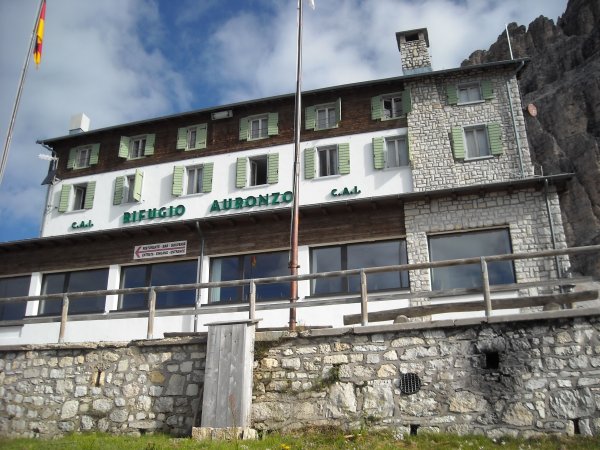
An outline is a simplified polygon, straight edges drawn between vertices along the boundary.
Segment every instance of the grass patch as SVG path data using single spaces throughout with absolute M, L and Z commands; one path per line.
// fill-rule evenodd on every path
M 109 435 L 97 433 L 73 434 L 62 438 L 49 440 L 39 439 L 0 439 L 0 447 L 4 450 L 36 450 L 40 449 L 83 450 L 171 450 L 203 449 L 244 450 L 259 449 L 282 450 L 317 449 L 357 449 L 372 450 L 395 449 L 476 450 L 484 449 L 531 450 L 595 450 L 600 448 L 600 437 L 564 436 L 559 437 L 551 436 L 531 440 L 508 438 L 489 439 L 482 436 L 460 436 L 449 434 L 431 434 L 423 433 L 416 436 L 408 436 L 388 431 L 364 431 L 348 433 L 335 428 L 321 427 L 288 434 L 269 434 L 259 441 L 232 441 L 226 442 L 194 441 L 189 438 L 174 438 L 164 435 L 147 435 L 139 437 Z

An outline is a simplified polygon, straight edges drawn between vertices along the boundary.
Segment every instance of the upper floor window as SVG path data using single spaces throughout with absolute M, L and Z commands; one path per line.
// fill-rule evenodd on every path
M 121 271 L 121 288 L 127 288 L 157 286 L 188 284 L 196 283 L 197 277 L 197 260 L 130 266 L 123 267 Z M 194 306 L 196 302 L 196 290 L 189 290 L 158 292 L 156 298 L 156 308 L 168 308 Z M 137 294 L 122 294 L 119 303 L 119 310 L 125 310 L 148 309 L 148 293 L 139 293 Z
M 121 137 L 118 156 L 125 159 L 136 159 L 155 154 L 154 153 L 155 134 L 149 134 L 133 137 Z
M 0 298 L 19 297 L 26 296 L 29 294 L 30 278 L 29 274 L 28 276 L 5 278 L 0 278 Z M 0 320 L 21 320 L 25 315 L 27 302 L 0 302 Z
M 406 136 L 396 136 L 394 137 L 390 137 L 385 140 L 386 145 L 385 162 L 387 168 L 406 166 L 409 165 L 409 161 L 407 141 Z
M 508 229 L 493 229 L 488 230 L 436 235 L 429 236 L 429 244 L 430 258 L 432 262 L 437 261 L 504 254 L 512 253 L 510 238 Z M 435 268 L 431 270 L 431 284 L 433 290 L 461 288 L 476 288 L 482 286 L 481 268 L 480 264 L 463 265 Z M 489 284 L 509 284 L 515 282 L 513 261 L 498 261 L 488 263 Z
M 207 124 L 199 124 L 178 129 L 177 143 L 176 147 L 177 149 L 186 151 L 195 150 L 206 148 Z
M 116 177 L 115 181 L 113 203 L 115 206 L 124 202 L 129 203 L 133 203 L 141 201 L 143 182 L 143 178 L 144 174 L 142 170 L 137 169 L 135 173 L 129 175 Z
M 459 84 L 450 84 L 446 86 L 446 91 L 448 104 L 453 105 L 457 105 L 481 102 L 483 101 L 492 99 L 494 96 L 491 80 L 481 80 L 481 81 L 458 83 Z
M 173 171 L 172 194 L 175 196 L 181 196 L 184 192 L 188 195 L 203 193 L 207 193 L 212 191 L 213 163 L 205 163 L 200 165 L 187 166 L 175 166 Z
M 336 102 L 326 104 L 311 106 L 305 108 L 305 129 L 320 130 L 338 127 L 341 118 L 341 100 L 339 97 Z
M 314 248 L 310 249 L 311 273 L 315 273 L 372 267 L 407 264 L 406 242 L 402 240 L 385 241 L 348 244 Z M 360 275 L 354 275 L 345 277 L 323 278 L 312 280 L 311 295 L 339 294 L 344 293 L 354 293 L 360 291 Z M 369 292 L 389 289 L 404 289 L 409 287 L 408 272 L 390 272 L 367 275 L 367 284 Z
M 372 97 L 371 102 L 371 118 L 374 120 L 388 120 L 404 116 L 411 111 L 412 106 L 411 93 L 408 88 L 400 92 L 381 95 Z
M 72 185 L 64 183 L 61 189 L 58 211 L 62 213 L 69 211 L 74 211 L 92 208 L 94 199 L 96 182 L 92 180 L 91 182 Z
M 236 188 L 242 188 L 248 186 L 256 186 L 268 184 L 274 184 L 278 182 L 278 169 L 279 157 L 277 153 L 273 153 L 266 155 L 261 155 L 250 157 L 241 157 L 237 159 L 236 168 Z
M 107 289 L 108 277 L 108 269 L 95 269 L 80 271 L 45 274 L 43 278 L 42 287 L 42 295 L 58 293 L 81 292 L 103 290 Z M 105 296 L 93 296 L 70 299 L 69 307 L 69 314 L 88 313 L 97 313 L 104 312 L 105 306 Z M 62 300 L 59 299 L 45 300 L 40 302 L 40 314 L 56 315 L 60 314 L 61 310 Z
M 454 157 L 459 160 L 465 160 L 483 158 L 493 156 L 501 155 L 503 152 L 501 136 L 501 129 L 499 123 L 491 123 L 484 125 L 478 125 L 463 127 L 456 127 L 452 129 L 451 138 Z
M 279 133 L 278 128 L 278 113 L 270 113 L 254 116 L 244 117 L 240 119 L 239 140 L 254 140 L 267 138 L 267 137 L 276 135 Z
M 342 144 L 322 146 L 315 148 L 308 148 L 304 150 L 304 167 L 305 179 L 313 179 L 315 176 L 315 171 L 318 177 L 323 177 L 335 175 L 346 175 L 350 173 L 350 159 L 349 144 L 343 142 Z
M 98 163 L 98 160 L 100 144 L 91 144 L 93 145 L 88 145 L 77 147 L 70 149 L 68 162 L 67 163 L 67 169 L 78 169 L 85 168 L 89 167 Z

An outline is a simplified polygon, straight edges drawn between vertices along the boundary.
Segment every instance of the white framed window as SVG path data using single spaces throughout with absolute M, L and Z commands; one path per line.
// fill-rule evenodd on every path
M 92 149 L 90 145 L 85 147 L 81 147 L 76 149 L 75 155 L 74 168 L 78 169 L 79 168 L 84 168 L 90 166 L 90 158 Z
M 403 115 L 402 98 L 400 95 L 396 96 L 382 97 L 382 109 L 383 119 L 389 119 L 398 117 Z
M 336 110 L 335 106 L 331 105 L 331 106 L 320 107 L 315 110 L 316 116 L 316 129 L 323 129 L 332 128 L 337 125 L 336 114 Z
M 483 101 L 483 98 L 480 84 L 477 82 L 473 83 L 463 84 L 458 85 L 458 104 L 472 103 L 477 102 Z
M 466 146 L 465 151 L 465 159 L 471 159 L 491 156 L 490 146 L 488 138 L 487 127 L 484 125 L 477 125 L 479 126 L 465 127 L 464 130 L 465 142 Z
M 75 211 L 76 210 L 80 210 L 84 209 L 87 190 L 87 184 L 83 184 L 79 185 L 74 185 L 73 188 L 74 193 L 73 204 L 71 209 Z
M 408 166 L 410 162 L 408 152 L 408 148 L 406 136 L 395 136 L 384 139 L 386 147 L 385 152 L 385 167 L 390 168 Z
M 268 160 L 267 155 L 261 155 L 263 156 L 251 157 L 249 158 L 250 178 L 250 186 L 256 186 L 263 185 L 267 184 L 268 168 Z
M 206 148 L 207 126 L 206 124 L 198 124 L 179 128 L 177 136 L 176 147 L 179 150 L 188 151 Z
M 186 148 L 186 149 L 190 149 L 195 148 L 197 139 L 197 129 L 196 127 L 192 127 L 187 129 Z
M 258 139 L 262 139 L 268 137 L 268 118 L 266 115 L 260 117 L 249 119 L 249 139 L 251 140 Z
M 136 137 L 132 138 L 130 142 L 128 159 L 133 159 L 142 158 L 144 155 L 144 151 L 146 144 L 146 136 L 142 136 L 140 137 Z
M 321 147 L 317 148 L 318 162 L 318 176 L 321 177 L 335 175 L 339 175 L 338 152 L 338 147 L 334 145 L 335 146 L 331 146 Z
M 135 184 L 136 176 L 137 175 L 134 174 L 126 176 L 126 194 L 125 198 L 127 203 L 133 203 L 137 201 L 135 198 Z
M 197 194 L 203 192 L 202 188 L 203 184 L 203 167 L 201 166 L 186 167 L 186 191 L 187 195 Z

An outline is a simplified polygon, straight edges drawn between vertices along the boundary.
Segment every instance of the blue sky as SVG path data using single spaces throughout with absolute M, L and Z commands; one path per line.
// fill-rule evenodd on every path
M 47 0 L 46 23 L 42 63 L 37 71 L 31 61 L 14 132 L 9 160 L 0 189 L 0 242 L 27 239 L 38 237 L 46 190 L 40 184 L 47 171 L 48 163 L 37 158 L 38 153 L 49 153 L 34 142 L 39 139 L 66 135 L 71 115 L 83 112 L 91 119 L 91 129 L 234 102 L 293 92 L 295 88 L 296 0 Z M 566 8 L 567 0 L 315 0 L 316 10 L 311 10 L 305 2 L 304 26 L 303 89 L 311 89 L 401 75 L 401 65 L 395 39 L 395 31 L 428 27 L 433 70 L 456 67 L 474 50 L 488 48 L 503 30 L 505 23 L 514 22 L 526 25 L 541 14 L 555 20 Z M 39 0 L 0 0 L 0 136 L 4 144 L 22 65 L 27 52 Z

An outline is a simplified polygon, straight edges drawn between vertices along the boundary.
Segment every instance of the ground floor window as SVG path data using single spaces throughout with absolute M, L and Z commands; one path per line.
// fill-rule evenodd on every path
M 311 273 L 363 268 L 403 264 L 407 264 L 406 240 L 391 240 L 385 241 L 339 245 L 315 248 L 311 249 Z M 312 284 L 312 295 L 321 295 L 345 293 L 356 293 L 360 291 L 360 276 L 356 276 L 316 279 Z M 392 289 L 403 289 L 409 287 L 408 272 L 386 272 L 384 273 L 367 275 L 368 292 Z
M 4 298 L 26 296 L 29 294 L 30 276 L 20 276 L 22 277 L 0 278 L 0 298 Z M 25 316 L 26 306 L 26 302 L 0 302 L 0 320 L 20 320 Z
M 121 271 L 121 288 L 128 288 L 188 284 L 197 283 L 197 260 L 191 261 L 185 261 L 140 265 L 123 267 Z M 156 309 L 195 306 L 196 302 L 196 289 L 175 291 L 158 292 L 156 299 Z M 136 310 L 148 308 L 148 293 L 143 293 L 122 295 L 119 304 L 119 310 Z
M 429 236 L 430 261 L 436 261 L 513 253 L 508 229 L 494 229 L 487 230 Z M 481 270 L 479 263 L 459 266 L 436 268 L 431 271 L 432 290 L 482 287 Z M 512 261 L 489 262 L 488 267 L 490 284 L 509 284 L 515 282 L 514 266 Z
M 275 252 L 259 253 L 212 258 L 211 260 L 210 281 L 215 282 L 289 275 L 288 261 L 290 256 L 287 250 Z M 249 286 L 244 286 L 228 287 L 212 288 L 210 292 L 210 303 L 225 302 L 247 302 L 249 298 Z M 256 301 L 262 301 L 282 299 L 290 299 L 290 282 L 283 283 L 256 284 Z
M 108 279 L 108 269 L 94 269 L 81 271 L 44 274 L 42 285 L 42 295 L 58 293 L 79 292 L 84 292 L 100 290 L 106 290 Z M 105 296 L 94 296 L 70 299 L 68 314 L 99 313 L 104 312 L 105 306 Z M 40 302 L 40 314 L 49 315 L 60 315 L 62 307 L 62 299 L 52 300 L 45 300 Z

